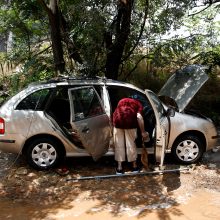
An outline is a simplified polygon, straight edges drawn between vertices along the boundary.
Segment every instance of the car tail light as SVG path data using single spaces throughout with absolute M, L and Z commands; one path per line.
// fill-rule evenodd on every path
M 0 134 L 4 134 L 5 132 L 5 122 L 3 118 L 0 118 Z

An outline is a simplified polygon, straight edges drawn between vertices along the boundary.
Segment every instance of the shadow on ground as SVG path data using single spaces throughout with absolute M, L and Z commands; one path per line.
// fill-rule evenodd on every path
M 122 177 L 111 179 L 97 180 L 85 180 L 76 182 L 72 181 L 66 181 L 66 179 L 82 176 L 90 176 L 97 175 L 114 174 L 114 160 L 111 156 L 103 158 L 96 163 L 90 158 L 72 158 L 67 160 L 67 164 L 70 169 L 69 176 L 61 176 L 52 170 L 43 172 L 34 170 L 26 165 L 25 160 L 20 156 L 11 167 L 11 163 L 16 159 L 13 155 L 8 155 L 8 165 L 1 171 L 0 180 L 0 204 L 1 208 L 0 219 L 46 219 L 50 215 L 56 215 L 58 209 L 63 209 L 68 210 L 80 205 L 81 202 L 88 201 L 98 201 L 98 203 L 86 210 L 86 213 L 93 214 L 103 211 L 108 211 L 111 215 L 116 217 L 125 214 L 134 214 L 138 217 L 144 217 L 156 209 L 161 209 L 164 211 L 158 213 L 160 220 L 169 219 L 169 213 L 180 216 L 182 213 L 178 208 L 178 204 L 173 195 L 173 191 L 180 187 L 180 174 L 176 173 L 160 175 L 126 177 Z M 172 206 L 168 213 L 167 208 Z
M 183 195 L 184 193 L 183 189 L 189 190 L 189 185 L 191 188 L 202 187 L 206 188 L 209 187 L 216 190 L 220 190 L 218 186 L 220 179 L 220 151 L 216 153 L 210 151 L 205 154 L 201 162 L 195 166 L 195 170 L 182 175 L 187 175 L 184 184 L 180 179 L 180 173 L 172 173 L 160 175 L 133 176 L 131 177 L 120 177 L 112 179 L 100 179 L 77 181 L 65 181 L 68 179 L 83 176 L 106 175 L 115 173 L 114 168 L 115 166 L 113 157 L 106 157 L 96 162 L 89 158 L 72 158 L 67 160 L 66 163 L 70 170 L 69 176 L 60 176 L 54 170 L 44 171 L 36 171 L 26 165 L 26 161 L 21 157 L 17 157 L 12 154 L 6 154 L 0 153 L 0 219 L 20 219 L 24 220 L 49 219 L 54 219 L 60 209 L 66 210 L 78 208 L 85 202 L 91 202 L 92 206 L 89 206 L 86 210 L 84 206 L 85 213 L 93 215 L 106 210 L 113 217 L 119 217 L 124 215 L 131 216 L 135 216 L 139 218 L 146 217 L 152 212 L 157 210 L 158 219 L 165 220 L 171 219 L 170 215 L 180 216 L 184 214 L 179 210 L 179 200 L 177 200 L 175 193 L 179 188 Z M 170 169 L 180 167 L 173 163 L 171 158 L 168 155 L 165 160 L 166 168 Z M 129 165 L 125 163 L 125 168 L 129 170 Z M 150 157 L 150 164 L 155 163 Z

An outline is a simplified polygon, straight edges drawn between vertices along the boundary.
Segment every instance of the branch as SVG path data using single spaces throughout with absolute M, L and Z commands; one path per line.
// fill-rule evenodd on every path
M 67 22 L 63 15 L 61 11 L 59 9 L 60 20 L 60 24 L 62 36 L 63 41 L 66 43 L 69 56 L 71 58 L 81 64 L 83 64 L 83 61 L 79 52 L 79 51 L 74 42 L 69 36 L 69 30 Z
M 144 17 L 143 23 L 142 23 L 139 35 L 136 42 L 133 47 L 128 53 L 125 58 L 123 58 L 122 62 L 123 62 L 128 59 L 138 45 L 141 37 L 143 33 L 146 21 L 148 15 L 149 5 L 149 0 L 146 0 L 145 12 Z
M 189 16 L 194 16 L 204 11 L 213 5 L 211 4 L 208 5 L 208 6 L 199 11 L 192 14 L 187 15 Z
M 172 40 L 174 39 L 161 39 L 161 41 L 165 41 L 165 44 L 164 45 L 168 44 L 173 41 L 176 40 L 183 40 L 192 38 L 196 36 L 201 36 L 206 37 L 210 35 L 207 34 L 192 34 L 190 35 L 185 37 L 179 38 Z
M 36 57 L 41 54 L 50 49 L 52 46 L 51 45 L 49 46 L 43 50 L 32 56 L 35 57 Z
M 38 2 L 44 9 L 48 14 L 49 15 L 52 13 L 50 9 L 47 4 L 46 4 L 44 0 L 37 0 Z
M 207 4 L 212 4 L 219 3 L 220 1 L 220 0 L 208 0 L 205 2 L 205 6 Z
M 138 65 L 143 59 L 148 58 L 153 54 L 148 54 L 143 56 L 137 61 L 137 63 L 135 65 L 124 78 L 123 80 L 126 80 L 137 67 Z M 166 42 L 158 46 L 154 52 L 152 53 L 155 54 L 160 50 L 167 45 L 168 45 L 173 41 L 171 40 L 166 40 Z M 194 34 L 183 38 L 180 39 L 188 39 L 195 36 L 206 36 L 208 35 Z M 172 62 L 171 60 L 170 62 Z
M 204 2 L 204 4 L 200 6 L 197 7 L 207 6 L 206 7 L 199 11 L 189 15 L 187 16 L 193 16 L 198 14 L 204 11 L 213 5 L 220 2 L 220 0 L 206 0 L 208 1 Z
M 129 70 L 129 72 L 123 79 L 124 81 L 130 76 L 133 71 L 134 73 L 134 71 L 137 67 L 138 65 L 143 59 L 148 58 L 149 55 L 145 55 L 140 58 L 132 69 L 130 72 Z

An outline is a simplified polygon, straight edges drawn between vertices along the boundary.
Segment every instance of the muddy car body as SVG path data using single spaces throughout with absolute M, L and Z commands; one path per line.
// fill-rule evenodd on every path
M 180 162 L 187 164 L 193 163 L 199 160 L 204 152 L 215 147 L 218 136 L 216 129 L 212 121 L 206 117 L 192 112 L 184 111 L 185 107 L 197 91 L 208 78 L 203 69 L 199 66 L 192 65 L 180 73 L 175 73 L 168 82 L 168 87 L 164 86 L 159 94 L 161 97 L 165 97 L 165 102 L 161 101 L 156 94 L 148 90 L 144 91 L 130 84 L 108 79 L 82 79 L 62 78 L 41 83 L 32 84 L 8 100 L 0 109 L 0 150 L 20 154 L 26 155 L 28 163 L 35 168 L 40 169 L 47 169 L 56 166 L 58 162 L 65 157 L 84 156 L 91 156 L 96 160 L 104 155 L 113 155 L 114 151 L 112 147 L 112 129 L 111 120 L 112 114 L 119 100 L 124 97 L 131 97 L 136 98 L 141 101 L 144 107 L 144 112 L 145 128 L 150 134 L 151 141 L 146 146 L 149 153 L 154 154 L 157 162 L 161 164 L 163 163 L 165 153 L 172 153 L 175 159 Z M 170 100 L 177 100 L 176 108 L 165 103 L 168 96 Z M 138 152 L 141 153 L 141 138 L 137 138 Z M 182 76 L 187 75 L 187 80 Z M 172 81 L 174 81 L 174 87 L 172 87 Z M 176 87 L 176 93 L 173 91 Z

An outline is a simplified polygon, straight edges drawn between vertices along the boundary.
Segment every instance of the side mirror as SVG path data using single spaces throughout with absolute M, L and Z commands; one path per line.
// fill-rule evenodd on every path
M 175 110 L 174 109 L 169 107 L 167 110 L 166 115 L 169 117 L 174 117 L 175 115 Z

